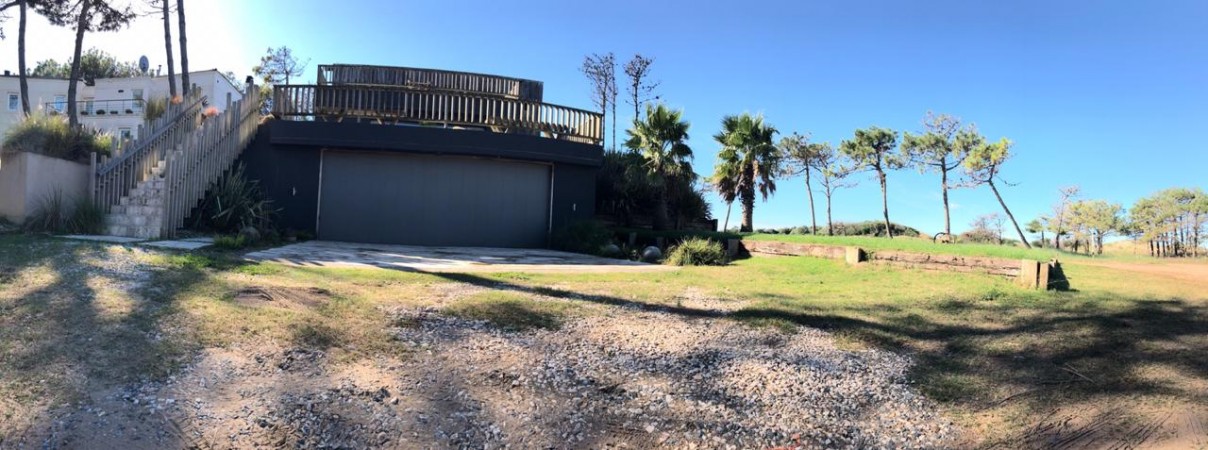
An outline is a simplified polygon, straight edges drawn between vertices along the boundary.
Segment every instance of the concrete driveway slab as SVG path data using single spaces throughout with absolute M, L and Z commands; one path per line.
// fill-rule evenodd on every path
M 355 243 L 324 241 L 310 241 L 246 254 L 244 258 L 255 261 L 269 261 L 298 266 L 333 267 L 370 267 L 427 272 L 584 272 L 593 273 L 676 270 L 672 267 L 551 250 L 472 247 L 435 247 Z

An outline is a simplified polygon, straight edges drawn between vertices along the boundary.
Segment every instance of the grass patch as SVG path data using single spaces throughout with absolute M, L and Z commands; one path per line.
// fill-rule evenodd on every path
M 904 236 L 889 239 L 880 237 L 858 236 L 787 235 L 779 234 L 752 234 L 743 236 L 743 240 L 756 240 L 840 246 L 857 246 L 873 252 L 880 250 L 906 251 L 923 253 L 1019 259 L 1029 259 L 1045 261 L 1054 258 L 1065 260 L 1071 258 L 1080 258 L 1085 256 L 1050 249 L 1028 248 L 1001 245 L 983 244 L 951 244 L 935 243 L 928 239 Z
M 484 320 L 499 328 L 509 331 L 524 331 L 536 329 L 558 329 L 566 318 L 579 307 L 568 302 L 558 301 L 537 301 L 526 295 L 517 293 L 492 291 L 471 296 L 450 305 L 443 310 L 444 313 L 458 317 L 475 320 Z

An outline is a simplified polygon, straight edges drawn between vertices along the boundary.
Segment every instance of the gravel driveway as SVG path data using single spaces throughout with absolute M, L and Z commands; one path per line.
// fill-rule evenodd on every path
M 796 448 L 937 448 L 949 443 L 956 431 L 930 401 L 917 394 L 904 378 L 911 361 L 883 350 L 849 351 L 836 348 L 832 336 L 807 327 L 790 334 L 768 329 L 753 329 L 722 318 L 686 318 L 669 313 L 610 306 L 605 312 L 569 321 L 556 331 L 503 332 L 483 322 L 445 316 L 432 309 L 388 310 L 399 326 L 391 330 L 411 357 L 340 364 L 321 351 L 297 348 L 227 348 L 205 350 L 186 371 L 164 382 L 136 384 L 95 395 L 90 403 L 59 412 L 49 426 L 29 431 L 18 448 L 71 448 L 83 445 L 117 448 L 758 448 L 784 445 Z

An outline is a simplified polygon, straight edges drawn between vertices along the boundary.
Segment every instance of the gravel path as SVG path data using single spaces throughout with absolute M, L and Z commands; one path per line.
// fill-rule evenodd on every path
M 567 320 L 558 330 L 504 332 L 484 322 L 447 316 L 432 308 L 402 308 L 383 311 L 398 327 L 389 329 L 405 355 L 347 362 L 315 349 L 247 345 L 203 350 L 184 370 L 165 380 L 98 389 L 65 409 L 31 412 L 27 426 L 0 431 L 0 449 L 120 448 L 127 449 L 196 448 L 764 448 L 937 448 L 951 445 L 958 430 L 910 386 L 906 377 L 910 359 L 880 350 L 839 350 L 828 333 L 804 327 L 790 334 L 773 329 L 754 329 L 722 317 L 736 305 L 687 292 L 684 300 L 696 308 L 715 309 L 719 317 L 691 317 L 630 307 L 593 305 L 585 316 Z M 98 289 L 132 291 L 146 284 L 151 267 L 146 265 L 143 251 L 112 247 L 85 254 L 62 274 L 71 277 L 99 276 L 109 281 Z M 486 288 L 470 284 L 446 283 L 428 287 L 440 305 Z M 12 402 L 0 397 L 0 410 Z
M 399 343 L 414 350 L 406 362 L 380 360 L 336 365 L 324 352 L 301 349 L 212 349 L 202 353 L 188 371 L 161 383 L 146 383 L 97 394 L 90 403 L 65 412 L 32 439 L 30 448 L 72 448 L 85 442 L 118 448 L 687 448 L 939 448 L 949 443 L 956 429 L 906 383 L 907 358 L 881 351 L 837 350 L 829 334 L 806 328 L 793 334 L 748 328 L 723 319 L 686 319 L 666 313 L 611 307 L 611 314 L 572 320 L 557 331 L 501 332 L 483 322 L 453 318 L 431 310 L 404 309 L 391 312 L 405 327 L 394 329 Z

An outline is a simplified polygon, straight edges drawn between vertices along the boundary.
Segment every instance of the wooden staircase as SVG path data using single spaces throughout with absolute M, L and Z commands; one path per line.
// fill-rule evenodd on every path
M 116 150 L 113 157 L 99 157 L 94 153 L 92 158 L 93 176 L 91 183 L 93 200 L 106 211 L 105 228 L 108 235 L 148 239 L 173 237 L 208 190 L 233 164 L 255 135 L 259 120 L 259 89 L 249 85 L 248 95 L 239 101 L 228 104 L 225 113 L 208 115 L 204 96 L 179 105 L 172 105 L 164 116 L 140 128 L 139 138 Z

